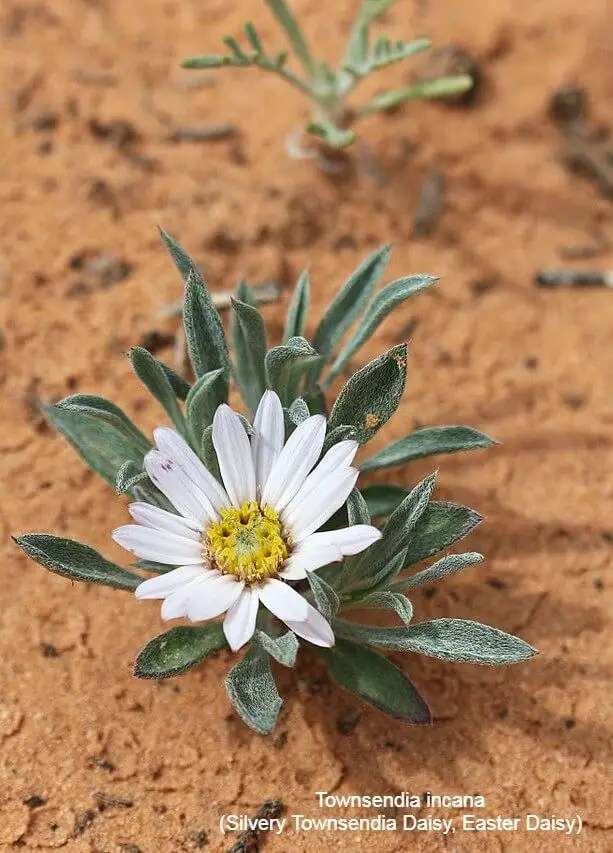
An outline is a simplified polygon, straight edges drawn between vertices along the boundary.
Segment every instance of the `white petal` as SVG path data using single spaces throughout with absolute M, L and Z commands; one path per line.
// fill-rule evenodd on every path
M 236 602 L 229 608 L 223 623 L 223 630 L 229 645 L 233 651 L 237 651 L 250 640 L 255 631 L 256 619 L 259 607 L 259 596 L 253 588 L 245 588 Z
M 167 597 L 177 590 L 186 586 L 195 578 L 206 575 L 206 570 L 200 566 L 183 566 L 166 573 L 148 579 L 139 584 L 135 591 L 136 598 L 140 600 L 149 599 L 159 599 Z
M 289 581 L 295 581 L 303 579 L 307 577 L 307 571 L 303 568 L 299 566 L 290 566 L 292 567 L 287 567 L 282 570 L 278 572 L 278 576 L 283 579 Z
M 134 502 L 128 506 L 129 513 L 135 521 L 144 526 L 155 529 L 170 532 L 188 538 L 200 541 L 201 537 L 202 527 L 173 513 L 144 502 Z
M 282 406 L 278 396 L 274 391 L 267 390 L 263 395 L 258 406 L 253 423 L 254 433 L 251 438 L 251 445 L 257 486 L 263 487 L 283 447 L 285 434 L 284 418 Z
M 323 647 L 332 647 L 335 642 L 334 634 L 330 625 L 316 609 L 309 605 L 309 612 L 306 620 L 300 622 L 283 620 L 285 623 L 294 633 L 315 645 Z
M 249 439 L 239 417 L 229 406 L 223 404 L 216 410 L 213 421 L 212 440 L 218 459 L 221 474 L 226 490 L 233 505 L 238 508 L 246 501 L 255 500 L 256 496 L 255 474 Z
M 285 623 L 287 618 L 300 621 L 306 619 L 308 614 L 308 601 L 285 582 L 272 578 L 267 580 L 257 588 L 260 599 L 266 608 Z
M 162 602 L 161 611 L 161 617 L 164 621 L 168 621 L 174 619 L 186 617 L 188 603 L 191 595 L 190 585 L 189 584 L 175 591 Z
M 299 545 L 288 559 L 284 563 L 283 570 L 280 575 L 288 579 L 297 579 L 292 574 L 297 571 L 309 572 L 331 563 L 342 560 L 343 554 L 337 544 L 327 542 L 310 544 L 312 537 L 309 538 Z M 287 575 L 288 570 L 291 574 Z
M 186 617 L 188 605 L 194 589 L 197 579 L 181 587 L 174 592 L 163 601 L 161 609 L 161 618 L 165 621 L 173 619 Z M 218 572 L 211 572 L 207 575 L 218 575 Z
M 188 477 L 208 499 L 211 504 L 218 512 L 222 509 L 230 506 L 230 501 L 226 492 L 187 443 L 176 431 L 166 427 L 161 427 L 154 430 L 153 435 L 158 448 L 170 458 L 175 460 L 183 469 Z
M 348 469 L 358 449 L 358 442 L 346 440 L 338 443 L 330 449 L 304 482 L 296 494 L 286 507 L 285 512 L 288 519 L 298 516 L 301 511 L 302 506 L 311 501 L 320 494 L 320 488 L 325 495 L 325 490 L 328 486 L 328 478 L 332 475 L 340 476 L 343 471 Z
M 326 421 L 322 415 L 315 415 L 308 418 L 296 428 L 286 443 L 272 469 L 264 487 L 262 495 L 262 503 L 267 504 L 277 511 L 282 510 L 292 499 L 319 458 L 325 437 Z
M 180 464 L 168 455 L 154 449 L 146 454 L 144 462 L 148 475 L 152 481 L 182 515 L 200 527 L 204 523 L 218 520 L 218 514 L 204 493 L 189 478 Z
M 133 554 L 142 559 L 177 565 L 203 564 L 202 545 L 192 539 L 188 539 L 166 531 L 160 531 L 138 525 L 124 525 L 114 530 L 112 534 L 114 541 Z
M 314 500 L 301 505 L 300 515 L 295 514 L 289 519 L 282 514 L 282 521 L 288 528 L 294 542 L 301 542 L 321 527 L 346 501 L 357 480 L 359 473 L 357 469 L 350 468 L 339 475 L 331 474 L 325 480 L 318 494 L 318 500 Z
M 348 556 L 358 554 L 380 539 L 382 534 L 375 526 L 364 525 L 355 525 L 331 531 L 325 531 L 314 533 L 300 543 L 296 553 L 300 553 L 305 549 L 320 549 L 327 545 L 338 549 L 343 556 Z
M 214 618 L 227 610 L 236 600 L 240 595 L 244 587 L 244 581 L 237 581 L 230 575 L 218 575 L 214 577 L 208 577 L 202 580 L 198 580 L 194 583 L 187 609 L 187 618 L 193 622 L 205 620 Z

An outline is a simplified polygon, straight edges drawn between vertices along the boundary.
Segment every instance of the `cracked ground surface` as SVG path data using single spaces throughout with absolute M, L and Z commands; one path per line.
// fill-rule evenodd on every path
M 547 96 L 562 83 L 579 83 L 589 90 L 592 120 L 606 128 L 613 101 L 611 4 L 545 0 L 516 10 L 502 2 L 402 2 L 387 16 L 391 35 L 426 34 L 436 43 L 464 42 L 483 64 L 487 82 L 479 105 L 467 111 L 423 103 L 363 125 L 364 133 L 390 180 L 379 188 L 364 178 L 333 184 L 310 163 L 286 160 L 282 136 L 305 117 L 302 102 L 273 78 L 249 72 L 218 73 L 194 89 L 176 69 L 178 58 L 209 49 L 251 16 L 267 38 L 278 38 L 267 13 L 251 0 L 102 2 L 5 0 L 0 10 L 1 74 L 0 288 L 2 416 L 0 439 L 2 562 L 0 596 L 0 848 L 156 853 L 229 847 L 216 828 L 222 812 L 254 812 L 266 797 L 281 796 L 289 812 L 319 817 L 314 791 L 483 793 L 488 815 L 581 815 L 585 827 L 578 838 L 538 832 L 458 835 L 292 833 L 263 839 L 267 853 L 345 849 L 449 851 L 609 851 L 613 846 L 611 678 L 613 439 L 611 293 L 606 291 L 538 291 L 531 282 L 537 268 L 562 265 L 561 249 L 593 242 L 595 232 L 611 241 L 611 204 L 580 176 L 569 175 L 559 160 L 560 137 L 546 119 Z M 158 684 L 133 680 L 130 669 L 138 649 L 161 629 L 158 608 L 109 589 L 81 587 L 50 575 L 20 554 L 8 535 L 42 530 L 83 540 L 121 562 L 108 531 L 126 519 L 125 507 L 40 420 L 32 402 L 90 390 L 117 400 L 149 431 L 161 415 L 131 374 L 125 351 L 155 330 L 163 344 L 175 326 L 157 308 L 180 297 L 180 284 L 157 239 L 158 223 L 177 236 L 201 261 L 213 289 L 232 287 L 239 278 L 292 282 L 307 263 L 314 286 L 313 319 L 364 254 L 383 242 L 394 242 L 389 278 L 417 271 L 438 274 L 440 285 L 416 298 L 379 332 L 361 359 L 388 348 L 412 321 L 409 381 L 402 408 L 375 445 L 405 434 L 414 424 L 471 423 L 504 442 L 499 447 L 388 472 L 378 480 L 412 484 L 439 464 L 439 498 L 468 503 L 487 517 L 466 545 L 485 554 L 487 561 L 414 600 L 416 619 L 454 615 L 481 620 L 520 634 L 541 651 L 528 665 L 498 670 L 399 657 L 432 704 L 437 724 L 427 729 L 408 729 L 338 692 L 308 658 L 295 673 L 279 673 L 286 700 L 276 740 L 254 736 L 231 714 L 222 683 L 231 658 L 225 654 L 179 679 Z M 442 220 L 431 238 L 410 238 L 419 185 L 432 167 L 445 169 L 448 196 Z M 336 56 L 353 4 L 344 0 L 333 6 L 338 29 L 315 0 L 294 3 L 323 54 Z M 177 126 L 236 122 L 237 138 L 198 144 L 169 142 Z M 86 259 L 104 254 L 118 261 L 116 276 L 93 275 Z M 264 308 L 272 340 L 282 333 L 281 309 Z M 130 122 L 136 138 L 125 142 L 118 120 Z M 606 250 L 594 263 L 606 270 L 613 260 Z M 343 735 L 336 724 L 349 716 L 355 724 Z

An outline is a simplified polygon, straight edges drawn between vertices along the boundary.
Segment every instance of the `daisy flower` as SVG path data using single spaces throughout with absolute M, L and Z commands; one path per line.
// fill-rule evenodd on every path
M 141 583 L 134 592 L 138 599 L 163 599 L 161 615 L 166 620 L 184 617 L 193 622 L 213 619 L 225 613 L 223 628 L 229 646 L 236 652 L 254 635 L 259 605 L 263 605 L 297 635 L 313 644 L 328 647 L 335 643 L 330 623 L 289 583 L 306 578 L 308 572 L 360 552 L 380 538 L 380 531 L 369 525 L 357 525 L 327 532 L 316 532 L 345 503 L 359 475 L 351 465 L 359 444 L 343 440 L 329 449 L 318 464 L 327 428 L 323 415 L 312 415 L 298 426 L 286 442 L 283 410 L 276 392 L 265 391 L 255 415 L 250 439 L 238 415 L 225 403 L 217 408 L 213 421 L 212 438 L 223 483 L 219 483 L 179 434 L 166 426 L 154 430 L 155 447 L 145 456 L 145 468 L 151 480 L 175 507 L 177 515 L 143 502 L 132 503 L 128 510 L 137 524 L 121 526 L 112 533 L 114 541 L 140 558 L 179 567 Z

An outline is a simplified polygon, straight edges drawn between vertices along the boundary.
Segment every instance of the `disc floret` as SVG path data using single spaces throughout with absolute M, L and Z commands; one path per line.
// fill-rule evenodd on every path
M 219 521 L 209 525 L 204 537 L 205 558 L 223 574 L 228 574 L 248 583 L 255 583 L 276 576 L 280 567 L 290 554 L 287 532 L 283 528 L 279 514 L 269 506 L 260 506 L 256 501 L 246 501 L 237 509 L 233 507 L 221 510 Z

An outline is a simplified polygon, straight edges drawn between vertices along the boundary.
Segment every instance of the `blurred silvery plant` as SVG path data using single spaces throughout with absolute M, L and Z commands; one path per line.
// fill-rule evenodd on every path
M 94 394 L 75 394 L 45 408 L 46 417 L 98 474 L 133 501 L 128 508 L 135 523 L 114 530 L 113 539 L 139 558 L 129 569 L 113 563 L 85 544 L 49 534 L 24 534 L 15 540 L 33 560 L 63 577 L 133 592 L 138 599 L 161 599 L 163 620 L 183 618 L 192 623 L 176 626 L 148 642 L 136 659 L 135 676 L 156 679 L 177 676 L 222 649 L 244 652 L 224 680 L 230 700 L 242 719 L 258 733 L 272 732 L 281 707 L 270 659 L 292 668 L 301 644 L 322 658 L 334 680 L 343 688 L 396 717 L 415 724 L 431 721 L 427 704 L 408 677 L 381 650 L 417 652 L 444 660 L 499 665 L 528 660 L 535 651 L 521 639 L 475 621 L 447 618 L 414 622 L 410 592 L 480 562 L 479 553 L 446 553 L 426 567 L 414 568 L 458 542 L 482 520 L 476 512 L 458 504 L 433 500 L 436 473 L 414 486 L 357 484 L 358 476 L 433 455 L 491 446 L 491 438 L 465 425 L 421 428 L 354 464 L 354 457 L 395 413 L 404 391 L 407 369 L 407 345 L 396 345 L 351 375 L 330 407 L 325 391 L 393 309 L 437 280 L 428 274 L 403 277 L 377 288 L 390 254 L 387 245 L 369 255 L 340 288 L 318 323 L 310 341 L 304 336 L 309 306 L 309 277 L 302 272 L 288 307 L 283 343 L 269 348 L 264 322 L 246 283 L 239 284 L 231 306 L 232 358 L 224 330 L 203 277 L 194 262 L 169 234 L 161 235 L 184 281 L 184 329 L 195 381 L 189 382 L 140 346 L 129 353 L 135 373 L 161 406 L 171 424 L 155 429 L 153 444 L 116 404 Z M 231 382 L 238 388 L 249 418 L 232 410 L 227 404 Z M 387 611 L 395 627 L 374 627 L 364 615 L 370 610 Z
M 429 48 L 431 43 L 426 39 L 404 42 L 380 36 L 371 44 L 370 27 L 397 0 L 363 0 L 350 32 L 345 52 L 338 67 L 334 69 L 326 62 L 313 56 L 300 24 L 285 0 L 265 0 L 288 40 L 296 61 L 301 67 L 301 73 L 287 67 L 288 51 L 269 53 L 252 22 L 244 23 L 246 44 L 243 48 L 233 36 L 223 38 L 230 53 L 219 55 L 205 55 L 186 59 L 180 64 L 187 69 L 217 68 L 226 66 L 241 67 L 255 67 L 275 73 L 312 101 L 312 117 L 305 129 L 332 151 L 344 148 L 355 140 L 354 126 L 365 116 L 394 108 L 410 100 L 438 98 L 460 94 L 469 90 L 474 85 L 470 75 L 448 76 L 385 90 L 360 105 L 350 106 L 349 99 L 360 82 L 376 71 L 410 57 Z M 318 150 L 300 147 L 294 133 L 286 139 L 288 154 L 295 157 L 317 157 Z

